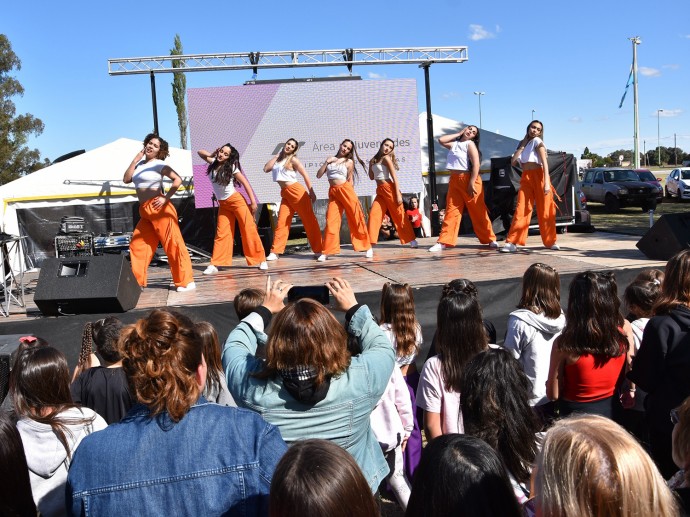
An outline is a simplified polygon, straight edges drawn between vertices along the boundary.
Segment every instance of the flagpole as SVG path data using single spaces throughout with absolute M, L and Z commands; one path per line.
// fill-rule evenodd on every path
M 641 43 L 641 39 L 638 36 L 629 38 L 633 46 L 633 63 L 632 67 L 634 92 L 634 148 L 633 152 L 634 164 L 634 168 L 640 168 L 639 143 L 639 124 L 638 101 L 638 87 L 637 74 L 638 70 L 637 63 L 637 54 L 636 47 Z

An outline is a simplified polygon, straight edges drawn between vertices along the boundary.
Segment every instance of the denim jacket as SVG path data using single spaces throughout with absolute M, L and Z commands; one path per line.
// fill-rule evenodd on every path
M 370 424 L 370 415 L 384 392 L 390 379 L 395 362 L 395 353 L 389 340 L 374 320 L 367 306 L 358 306 L 348 324 L 348 332 L 358 339 L 363 353 L 352 357 L 351 364 L 343 374 L 332 379 L 325 398 L 313 405 L 307 405 L 295 400 L 285 388 L 280 377 L 266 380 L 253 377 L 252 373 L 262 370 L 263 362 L 255 356 L 257 345 L 263 346 L 263 332 L 254 313 L 243 320 L 229 336 L 224 346 L 222 357 L 229 388 L 238 405 L 258 412 L 269 422 L 279 427 L 283 438 L 289 443 L 300 439 L 317 438 L 329 440 L 344 448 L 354 457 L 374 493 L 388 472 L 388 467 Z
M 151 419 L 148 409 L 142 405 L 134 406 L 123 420 L 87 437 L 74 455 L 67 481 L 67 510 L 70 515 L 183 515 L 187 516 L 242 515 L 267 515 L 270 482 L 277 463 L 287 448 L 277 428 L 267 423 L 254 412 L 209 403 L 201 396 L 198 401 L 178 423 L 173 422 L 166 413 Z

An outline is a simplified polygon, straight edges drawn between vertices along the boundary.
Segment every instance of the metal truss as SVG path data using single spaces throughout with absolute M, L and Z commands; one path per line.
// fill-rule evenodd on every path
M 255 73 L 260 69 L 268 69 L 337 66 L 346 66 L 351 74 L 353 66 L 367 65 L 408 64 L 427 65 L 437 63 L 461 63 L 468 60 L 468 49 L 465 45 L 457 47 L 428 47 L 330 50 L 257 52 L 181 55 L 171 55 L 152 57 L 108 59 L 108 70 L 110 75 L 121 75 L 226 70 L 240 70 L 251 69 Z

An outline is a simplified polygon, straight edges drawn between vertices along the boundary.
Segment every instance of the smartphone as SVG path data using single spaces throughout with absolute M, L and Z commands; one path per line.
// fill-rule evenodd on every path
M 310 298 L 324 305 L 329 305 L 330 301 L 330 293 L 328 289 L 325 285 L 317 285 L 315 286 L 293 286 L 288 292 L 288 301 L 295 301 L 304 298 Z

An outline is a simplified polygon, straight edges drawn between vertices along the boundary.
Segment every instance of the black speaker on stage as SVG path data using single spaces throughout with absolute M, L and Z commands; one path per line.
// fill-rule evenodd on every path
M 136 307 L 141 291 L 125 255 L 106 254 L 101 256 L 93 256 L 62 258 L 47 258 L 42 265 L 33 301 L 44 315 L 60 315 L 96 313 L 124 312 Z
M 690 212 L 675 214 L 666 214 L 659 218 L 655 223 L 638 242 L 636 245 L 648 258 L 655 260 L 668 260 L 674 255 L 683 249 L 690 248 Z
M 8 393 L 9 387 L 9 377 L 12 365 L 14 361 L 14 355 L 19 345 L 19 339 L 25 335 L 23 334 L 18 334 L 16 335 L 0 335 L 0 402 L 4 403 L 4 400 Z

